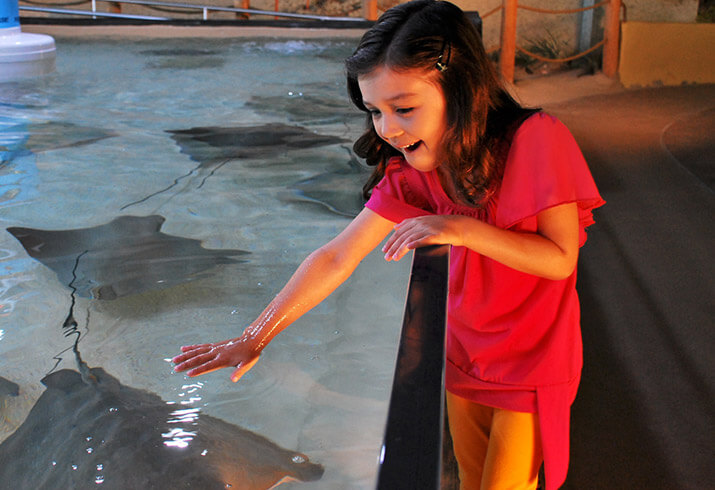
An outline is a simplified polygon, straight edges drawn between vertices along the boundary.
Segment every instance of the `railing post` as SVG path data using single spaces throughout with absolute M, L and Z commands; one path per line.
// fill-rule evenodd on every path
M 234 0 L 233 4 L 234 8 L 249 9 L 250 9 L 250 0 Z M 239 19 L 249 19 L 250 15 L 249 14 L 244 12 L 244 13 L 237 12 L 236 14 L 236 18 Z
M 378 16 L 378 9 L 377 0 L 363 0 L 363 16 L 366 20 L 370 20 L 372 21 L 377 20 Z
M 446 245 L 417 248 L 414 253 L 399 345 L 383 445 L 379 460 L 377 490 L 407 489 L 412 490 L 434 490 L 439 488 L 441 479 L 442 439 L 444 427 L 444 386 L 445 350 L 450 247 Z
M 504 80 L 510 83 L 514 82 L 514 72 L 516 48 L 517 8 L 518 4 L 517 0 L 503 0 L 501 35 L 501 44 L 499 62 L 499 66 L 501 74 Z
M 618 66 L 620 36 L 620 22 L 621 0 L 610 0 L 607 10 L 605 22 L 604 35 L 605 42 L 603 52 L 602 69 L 604 74 L 609 77 L 616 77 Z

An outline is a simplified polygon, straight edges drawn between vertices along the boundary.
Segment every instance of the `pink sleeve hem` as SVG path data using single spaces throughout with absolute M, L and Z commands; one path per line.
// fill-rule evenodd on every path
M 432 214 L 432 213 L 410 205 L 391 196 L 383 192 L 374 192 L 365 206 L 386 219 L 393 222 L 398 223 L 406 219 L 421 216 Z

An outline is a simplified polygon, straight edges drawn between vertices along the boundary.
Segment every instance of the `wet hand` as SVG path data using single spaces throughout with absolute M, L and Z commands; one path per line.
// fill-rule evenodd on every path
M 200 344 L 181 347 L 182 354 L 173 358 L 172 362 L 177 365 L 173 369 L 177 372 L 187 371 L 188 376 L 193 377 L 227 367 L 236 367 L 231 376 L 233 382 L 237 381 L 254 366 L 260 356 L 247 341 L 240 337 L 238 338 L 215 343 Z
M 382 250 L 385 254 L 385 260 L 399 260 L 411 250 L 423 246 L 432 245 L 449 244 L 458 246 L 462 244 L 462 227 L 469 218 L 457 215 L 430 215 L 407 219 L 396 225 L 393 233 L 389 238 Z

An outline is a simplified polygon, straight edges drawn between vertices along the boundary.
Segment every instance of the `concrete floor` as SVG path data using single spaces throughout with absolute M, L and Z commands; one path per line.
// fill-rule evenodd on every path
M 607 204 L 595 212 L 596 223 L 589 231 L 589 240 L 582 250 L 579 273 L 585 363 L 581 388 L 573 409 L 571 465 L 566 489 L 707 489 L 715 479 L 712 460 L 715 431 L 715 364 L 712 359 L 715 345 L 715 233 L 712 228 L 715 211 L 715 85 L 695 85 L 608 92 L 542 104 L 567 124 L 579 142 Z

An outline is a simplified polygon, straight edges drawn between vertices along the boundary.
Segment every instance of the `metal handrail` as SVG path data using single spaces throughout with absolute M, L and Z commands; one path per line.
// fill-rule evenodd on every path
M 20 5 L 19 10 L 54 13 L 73 15 L 86 15 L 90 16 L 123 18 L 144 20 L 168 21 L 172 18 L 110 13 L 96 11 L 96 1 L 116 3 L 122 3 L 164 7 L 183 8 L 191 10 L 201 10 L 203 14 L 203 20 L 207 20 L 209 11 L 233 12 L 243 14 L 272 16 L 306 20 L 323 21 L 364 22 L 364 19 L 355 17 L 336 17 L 260 10 L 192 4 L 173 2 L 160 2 L 152 0 L 92 0 L 92 11 L 61 9 L 42 7 L 32 7 Z
M 48 13 L 56 13 L 66 15 L 79 15 L 97 17 L 119 18 L 128 19 L 154 21 L 170 21 L 170 18 L 136 15 L 123 14 L 104 12 L 97 12 L 81 10 L 48 8 L 42 7 L 19 6 L 19 10 L 23 10 L 30 11 Z
M 442 440 L 444 424 L 444 382 L 449 256 L 450 246 L 442 245 L 415 249 L 390 401 L 377 483 L 377 490 L 434 490 L 439 488 L 442 470 Z

